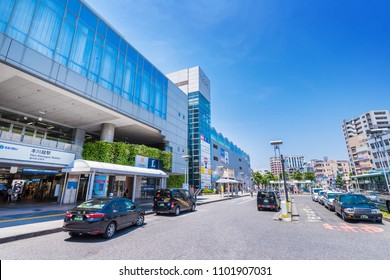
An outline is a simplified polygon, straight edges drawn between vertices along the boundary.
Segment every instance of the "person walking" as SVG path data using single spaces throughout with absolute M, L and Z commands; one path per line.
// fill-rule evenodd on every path
M 7 193 L 7 203 L 10 203 L 12 199 L 12 192 L 13 194 L 12 188 L 8 188 Z

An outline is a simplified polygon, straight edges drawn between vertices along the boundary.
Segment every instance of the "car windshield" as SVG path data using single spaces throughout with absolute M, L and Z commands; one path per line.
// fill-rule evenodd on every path
M 343 202 L 355 204 L 361 204 L 368 203 L 369 201 L 365 196 L 361 195 L 345 195 L 340 197 L 340 201 Z
M 336 193 L 328 193 L 327 197 L 329 198 L 327 199 L 331 199 L 335 197 L 336 195 Z
M 266 192 L 259 192 L 258 194 L 258 198 L 265 199 L 270 199 L 270 200 L 274 199 L 274 193 Z
M 320 193 L 318 192 L 322 190 L 320 189 L 313 189 L 313 193 Z
M 157 192 L 156 190 L 155 197 L 156 198 L 159 200 L 162 200 L 168 198 L 172 197 L 171 196 L 171 194 L 169 190 L 158 190 Z
M 324 195 L 325 193 L 325 191 L 321 191 L 317 194 L 320 196 Z
M 107 201 L 101 200 L 90 200 L 92 201 L 88 201 L 81 203 L 83 204 L 78 205 L 77 208 L 96 209 L 101 209 L 106 205 Z

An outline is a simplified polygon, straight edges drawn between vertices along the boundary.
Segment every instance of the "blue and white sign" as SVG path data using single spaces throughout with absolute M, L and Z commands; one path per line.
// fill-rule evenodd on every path
M 73 162 L 76 154 L 63 152 L 47 149 L 43 147 L 35 147 L 16 144 L 12 144 L 4 142 L 0 142 L 0 158 L 4 159 L 17 160 L 27 161 L 34 162 L 38 162 L 44 164 L 57 164 L 66 166 Z
M 159 160 L 152 158 L 141 156 L 137 155 L 135 159 L 135 166 L 138 167 L 153 169 L 159 169 Z

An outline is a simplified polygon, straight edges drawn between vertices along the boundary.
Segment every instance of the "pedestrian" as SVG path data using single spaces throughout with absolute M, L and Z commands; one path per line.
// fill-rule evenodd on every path
M 12 192 L 13 194 L 12 188 L 9 188 L 7 191 L 7 201 L 8 203 L 11 202 L 12 198 Z
M 250 192 L 252 198 L 253 196 L 253 188 L 250 188 Z

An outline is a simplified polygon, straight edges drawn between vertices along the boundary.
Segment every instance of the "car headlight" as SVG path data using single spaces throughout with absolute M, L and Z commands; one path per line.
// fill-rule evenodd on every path
M 381 213 L 379 209 L 371 209 L 371 213 L 373 213 L 377 214 Z
M 345 208 L 344 211 L 346 213 L 350 213 L 350 214 L 354 213 L 354 208 Z

